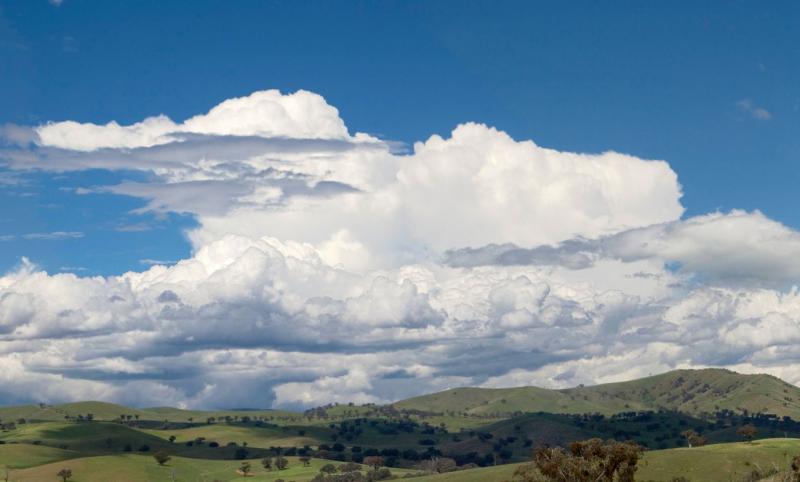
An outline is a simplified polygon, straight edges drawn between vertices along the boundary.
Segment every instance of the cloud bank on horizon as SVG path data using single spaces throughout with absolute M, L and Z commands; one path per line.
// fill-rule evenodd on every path
M 131 125 L 53 122 L 34 127 L 6 126 L 0 158 L 8 169 L 57 173 L 93 169 L 146 171 L 149 180 L 82 188 L 81 193 L 108 192 L 146 200 L 141 211 L 190 213 L 199 224 L 188 233 L 195 255 L 173 264 L 107 278 L 45 273 L 26 260 L 0 280 L 0 400 L 10 402 L 100 399 L 130 404 L 205 407 L 268 406 L 299 407 L 335 402 L 384 402 L 454 386 L 566 386 L 624 380 L 681 367 L 723 366 L 747 372 L 768 372 L 799 384 L 800 295 L 793 285 L 800 276 L 800 233 L 755 212 L 734 211 L 684 218 L 679 179 L 668 163 L 613 152 L 582 154 L 545 148 L 481 124 L 461 124 L 446 138 L 435 135 L 406 151 L 365 133 L 350 133 L 336 109 L 315 93 L 268 90 L 228 101 L 180 123 L 159 115 Z

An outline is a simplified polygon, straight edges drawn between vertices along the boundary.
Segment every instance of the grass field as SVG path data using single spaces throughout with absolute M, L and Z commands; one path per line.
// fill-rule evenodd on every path
M 174 471 L 175 480 L 184 481 L 243 480 L 237 471 L 241 461 L 188 458 L 176 456 L 165 466 L 159 466 L 150 455 L 136 454 L 123 454 L 76 458 L 77 452 L 27 444 L 0 444 L 0 466 L 12 467 L 10 481 L 56 481 L 55 474 L 62 468 L 72 469 L 74 482 L 137 482 L 170 480 Z M 669 481 L 674 477 L 683 476 L 694 482 L 714 482 L 737 481 L 757 468 L 764 469 L 774 467 L 785 471 L 794 455 L 800 454 L 800 439 L 768 439 L 759 441 L 708 445 L 703 447 L 671 449 L 645 452 L 636 479 L 642 481 Z M 493 482 L 510 481 L 518 464 L 510 464 L 413 478 L 419 482 Z M 288 457 L 291 466 L 287 470 L 269 472 L 261 468 L 258 460 L 249 460 L 253 467 L 253 476 L 246 479 L 254 481 L 273 481 L 279 478 L 300 482 L 310 480 L 322 465 L 333 462 L 313 458 L 309 467 L 304 467 L 296 457 Z M 398 476 L 416 472 L 412 470 L 391 469 Z
M 241 461 L 221 461 L 190 459 L 174 456 L 165 466 L 159 466 L 150 455 L 124 455 L 89 457 L 45 464 L 36 467 L 11 471 L 10 482 L 52 482 L 57 480 L 56 473 L 63 468 L 69 468 L 73 474 L 72 482 L 152 482 L 171 481 L 174 473 L 174 480 L 185 482 L 222 480 L 246 480 L 254 482 L 264 482 L 282 479 L 300 482 L 307 481 L 317 474 L 322 466 L 331 462 L 326 460 L 312 459 L 309 466 L 304 466 L 296 457 L 289 457 L 289 467 L 285 470 L 267 471 L 261 467 L 258 460 L 250 460 L 252 467 L 252 476 L 245 478 L 237 473 Z M 399 469 L 392 469 L 393 473 L 401 476 L 411 472 Z

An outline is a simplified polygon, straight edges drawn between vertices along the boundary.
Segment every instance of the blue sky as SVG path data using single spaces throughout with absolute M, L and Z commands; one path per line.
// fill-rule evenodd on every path
M 756 209 L 793 227 L 800 226 L 800 214 L 794 209 L 800 116 L 800 50 L 797 46 L 800 7 L 794 2 L 617 2 L 606 4 L 591 2 L 239 2 L 234 9 L 227 2 L 97 2 L 66 0 L 58 6 L 46 1 L 3 1 L 0 8 L 0 123 L 31 125 L 60 120 L 127 124 L 162 113 L 177 121 L 208 109 L 225 99 L 272 87 L 287 92 L 304 89 L 319 93 L 338 110 L 350 129 L 409 144 L 448 132 L 460 122 L 477 121 L 498 127 L 518 139 L 532 139 L 541 146 L 580 152 L 620 151 L 644 158 L 667 160 L 680 178 L 687 215 L 737 208 Z M 78 196 L 58 188 L 109 183 L 125 173 L 87 172 L 61 179 L 26 174 L 28 185 L 3 190 L 0 229 L 4 235 L 79 230 L 83 238 L 52 241 L 6 243 L 0 255 L 0 269 L 8 269 L 25 255 L 51 270 L 74 266 L 105 275 L 140 268 L 142 259 L 177 260 L 191 251 L 180 230 L 192 225 L 191 216 L 162 219 L 127 214 L 142 201 L 113 195 Z M 113 227 L 133 224 L 158 226 L 150 231 L 114 231 Z M 753 109 L 764 109 L 769 118 L 757 118 Z
M 0 367 L 0 404 L 97 399 L 142 406 L 301 408 L 335 402 L 380 403 L 457 386 L 565 386 L 620 381 L 681 368 L 724 367 L 746 373 L 766 372 L 800 385 L 800 215 L 795 207 L 800 147 L 800 5 L 796 2 L 369 2 L 0 0 Z

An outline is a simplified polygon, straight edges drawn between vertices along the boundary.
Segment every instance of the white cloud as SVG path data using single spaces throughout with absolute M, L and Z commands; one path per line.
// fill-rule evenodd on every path
M 687 220 L 628 231 L 608 239 L 607 246 L 610 252 L 622 258 L 658 257 L 665 260 L 678 262 L 684 271 L 698 273 L 716 280 L 736 283 L 759 282 L 794 283 L 800 280 L 800 233 L 768 218 L 759 212 L 749 213 L 735 210 L 727 214 L 715 213 L 694 217 Z
M 144 259 L 147 270 L 108 277 L 81 277 L 71 273 L 46 274 L 28 262 L 0 278 L 0 362 L 13 368 L 1 376 L 0 400 L 63 400 L 99 398 L 128 403 L 212 407 L 321 404 L 332 401 L 379 402 L 459 385 L 503 386 L 532 383 L 556 386 L 619 380 L 679 367 L 726 366 L 774 372 L 797 382 L 799 300 L 792 286 L 800 276 L 800 234 L 758 212 L 713 213 L 682 220 L 681 188 L 670 165 L 618 153 L 580 154 L 544 148 L 480 124 L 460 124 L 446 139 L 435 135 L 400 155 L 389 144 L 362 134 L 350 135 L 336 110 L 316 94 L 267 91 L 223 102 L 208 113 L 177 123 L 162 115 L 130 126 L 53 123 L 38 127 L 38 147 L 15 141 L 2 154 L 11 169 L 57 172 L 98 168 L 149 171 L 151 180 L 81 188 L 81 193 L 111 192 L 145 199 L 145 210 L 195 214 L 199 227 L 189 233 L 195 248 L 191 258 L 172 263 Z M 37 239 L 79 237 L 79 231 L 36 234 Z
M 193 406 L 241 406 L 255 400 L 287 406 L 311 405 L 333 401 L 384 401 L 454 385 L 505 386 L 532 383 L 556 386 L 617 380 L 681 366 L 728 366 L 744 364 L 786 372 L 783 355 L 766 355 L 769 349 L 798 348 L 796 319 L 800 316 L 800 301 L 795 291 L 694 286 L 679 274 L 665 271 L 659 261 L 600 259 L 585 269 L 531 265 L 454 268 L 428 263 L 356 274 L 326 264 L 312 245 L 230 236 L 202 248 L 194 257 L 171 266 L 155 266 L 144 272 L 106 278 L 83 278 L 67 273 L 49 275 L 27 265 L 0 278 L 0 357 L 13 356 L 23 378 L 62 376 L 74 382 L 75 395 L 36 394 L 48 400 L 100 395 L 118 401 L 151 404 L 167 392 L 170 403 Z M 158 388 L 149 395 L 128 392 L 134 382 Z
M 49 123 L 35 129 L 41 144 L 70 150 L 89 151 L 105 148 L 124 148 L 147 147 L 174 142 L 179 134 L 186 133 L 218 135 L 299 138 L 318 139 L 350 139 L 349 134 L 336 109 L 328 104 L 317 94 L 301 90 L 293 94 L 283 95 L 278 90 L 268 90 L 254 93 L 247 97 L 228 99 L 211 109 L 208 113 L 195 116 L 179 124 L 163 115 L 148 118 L 138 123 L 124 126 L 112 121 L 104 125 L 66 121 Z
M 328 261 L 353 269 L 391 267 L 434 257 L 451 248 L 507 242 L 528 246 L 555 243 L 577 236 L 594 237 L 677 219 L 683 211 L 677 176 L 664 161 L 649 161 L 618 153 L 586 154 L 563 152 L 538 146 L 531 141 L 516 141 L 502 131 L 472 122 L 456 127 L 448 139 L 437 136 L 415 144 L 411 155 L 394 154 L 391 145 L 363 134 L 350 135 L 337 110 L 318 95 L 303 91 L 285 95 L 273 89 L 222 102 L 204 115 L 195 116 L 179 124 L 161 115 L 129 126 L 82 124 L 70 121 L 50 123 L 37 128 L 39 149 L 15 148 L 5 153 L 13 169 L 78 170 L 94 168 L 147 170 L 155 174 L 154 182 L 126 182 L 113 186 L 100 186 L 80 193 L 109 192 L 146 199 L 145 211 L 190 213 L 197 216 L 199 227 L 188 234 L 196 249 L 232 233 L 252 237 L 270 236 L 310 243 L 319 248 Z

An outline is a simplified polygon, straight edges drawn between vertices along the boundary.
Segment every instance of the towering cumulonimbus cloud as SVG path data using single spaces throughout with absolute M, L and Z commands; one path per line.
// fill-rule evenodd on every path
M 381 402 L 457 385 L 502 386 L 528 384 L 559 386 L 618 380 L 679 367 L 727 366 L 746 371 L 768 371 L 800 383 L 792 366 L 800 334 L 800 298 L 791 285 L 800 275 L 793 253 L 800 251 L 800 234 L 756 212 L 712 213 L 682 220 L 681 187 L 669 164 L 617 153 L 587 154 L 559 152 L 475 122 L 458 125 L 447 137 L 433 136 L 407 151 L 365 133 L 349 133 L 337 110 L 316 94 L 303 91 L 285 95 L 273 90 L 222 102 L 208 112 L 178 123 L 162 115 L 128 126 L 52 122 L 29 130 L 17 126 L 0 157 L 9 170 L 57 172 L 97 169 L 146 171 L 152 175 L 106 186 L 87 186 L 78 193 L 109 192 L 145 200 L 139 211 L 192 213 L 199 225 L 188 233 L 195 254 L 174 264 L 105 278 L 45 273 L 28 260 L 0 278 L 0 364 L 0 399 L 7 401 L 47 401 L 98 398 L 128 403 L 215 407 L 270 405 L 297 407 L 337 401 Z

